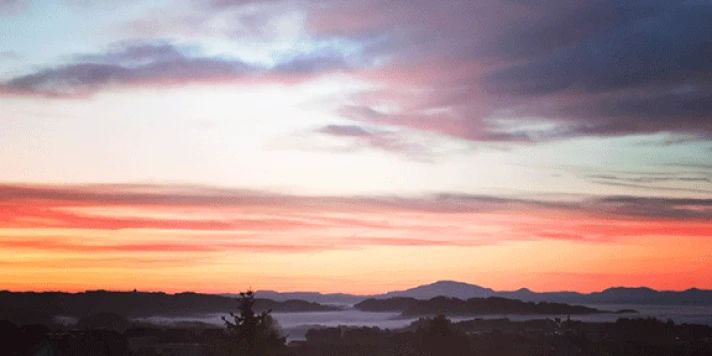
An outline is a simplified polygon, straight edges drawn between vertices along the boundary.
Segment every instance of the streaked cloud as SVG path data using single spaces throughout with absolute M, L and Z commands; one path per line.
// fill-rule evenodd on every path
M 315 130 L 315 133 L 343 139 L 350 141 L 350 144 L 344 148 L 340 148 L 333 151 L 350 152 L 357 151 L 363 148 L 370 148 L 394 153 L 403 155 L 407 158 L 422 161 L 432 161 L 434 155 L 431 149 L 427 147 L 424 143 L 418 142 L 415 139 L 406 137 L 406 135 L 394 131 L 375 129 L 368 129 L 362 126 L 356 125 L 338 125 L 332 124 L 321 127 Z
M 218 208 L 241 208 L 272 209 L 310 213 L 335 213 L 359 211 L 368 212 L 436 213 L 443 214 L 477 213 L 538 210 L 567 211 L 596 216 L 611 217 L 661 218 L 703 220 L 712 218 L 712 199 L 642 197 L 630 196 L 583 197 L 566 201 L 447 193 L 414 197 L 386 196 L 307 196 L 280 194 L 266 192 L 223 189 L 195 186 L 107 185 L 69 186 L 5 185 L 0 188 L 0 200 L 11 218 L 38 213 L 51 213 L 53 209 L 58 209 L 57 216 L 47 215 L 48 221 L 72 215 L 77 219 L 99 207 Z M 104 221 L 102 216 L 95 216 L 99 222 L 115 222 L 122 228 L 150 227 L 150 223 L 145 223 L 140 216 Z M 209 220 L 195 224 L 207 223 L 200 230 L 212 224 L 216 231 L 230 227 L 229 221 Z M 181 220 L 165 220 L 157 219 L 154 226 L 166 225 L 168 229 L 191 229 L 187 226 L 171 226 Z M 271 229 L 283 224 L 290 225 L 287 220 L 260 220 Z M 239 229 L 241 222 L 248 225 L 255 220 L 244 220 L 236 219 L 232 227 Z M 82 208 L 87 211 L 82 214 L 61 209 Z M 310 227 L 314 225 L 297 222 L 292 224 Z M 10 207 L 23 208 L 28 210 L 11 210 Z M 238 218 L 244 211 L 234 211 Z M 62 221 L 58 226 L 64 226 L 68 221 Z M 30 216 L 34 218 L 44 218 L 41 216 Z
M 706 194 L 712 194 L 712 176 L 708 173 L 696 171 L 694 167 L 690 167 L 686 173 L 682 168 L 671 172 L 607 172 L 589 173 L 584 177 L 589 181 L 600 184 L 629 187 L 650 191 L 673 191 Z
M 61 265 L 77 269 L 110 268 L 196 268 L 201 265 L 219 265 L 230 256 L 300 256 L 317 253 L 330 254 L 378 248 L 472 248 L 544 241 L 600 245 L 623 246 L 646 237 L 705 238 L 712 235 L 712 201 L 704 199 L 668 199 L 637 197 L 593 197 L 563 201 L 461 194 L 443 194 L 415 197 L 380 196 L 305 196 L 193 186 L 95 185 L 73 186 L 5 185 L 0 188 L 0 261 L 6 268 L 44 268 Z
M 190 186 L 147 186 L 137 185 L 61 186 L 5 185 L 0 190 L 0 199 L 4 207 L 4 222 L 6 227 L 14 221 L 34 227 L 124 229 L 131 229 L 156 227 L 168 230 L 251 230 L 255 229 L 278 230 L 282 227 L 299 228 L 313 228 L 332 224 L 359 225 L 357 220 L 332 220 L 331 214 L 362 212 L 367 213 L 383 212 L 440 214 L 515 213 L 522 211 L 554 211 L 569 212 L 604 218 L 622 218 L 633 217 L 643 219 L 704 220 L 712 218 L 712 199 L 682 199 L 626 196 L 591 197 L 565 201 L 461 194 L 441 194 L 417 197 L 379 196 L 304 196 Z M 184 208 L 197 214 L 203 209 L 223 217 L 191 219 L 183 217 L 179 212 Z M 259 218 L 247 213 L 250 209 L 271 212 Z M 151 212 L 154 208 L 174 218 L 152 217 Z M 290 219 L 279 214 L 296 215 Z M 137 209 L 133 216 L 128 208 Z M 302 213 L 309 217 L 298 217 Z
M 179 46 L 168 42 L 151 42 L 147 43 L 124 43 L 116 45 L 104 53 L 80 55 L 73 62 L 11 79 L 0 86 L 5 93 L 22 95 L 33 94 L 52 96 L 79 96 L 91 94 L 100 90 L 130 85 L 170 85 L 198 83 L 248 83 L 252 81 L 274 81 L 284 83 L 314 79 L 311 75 L 318 75 L 337 70 L 347 70 L 355 63 L 350 63 L 344 56 L 336 51 L 328 51 L 296 55 L 268 68 L 229 57 L 210 57 L 198 54 L 199 49 Z

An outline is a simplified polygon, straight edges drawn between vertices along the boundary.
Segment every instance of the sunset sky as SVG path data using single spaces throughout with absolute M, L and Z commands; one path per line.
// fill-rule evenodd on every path
M 540 0 L 275 0 L 0 0 L 0 289 L 81 291 L 88 289 L 235 292 L 249 288 L 374 294 L 449 278 L 503 291 L 515 289 L 597 291 L 614 286 L 641 286 L 677 290 L 712 287 L 712 48 L 712 2 L 704 0 Z

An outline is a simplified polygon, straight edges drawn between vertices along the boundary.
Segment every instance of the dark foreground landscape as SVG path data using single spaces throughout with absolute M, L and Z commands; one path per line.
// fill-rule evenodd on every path
M 285 355 L 298 356 L 355 355 L 560 355 L 712 355 L 712 328 L 701 325 L 679 325 L 654 319 L 621 319 L 613 323 L 588 323 L 549 319 L 516 322 L 505 319 L 486 320 L 478 319 L 453 323 L 444 317 L 422 319 L 402 330 L 384 330 L 373 327 L 338 327 L 311 329 L 306 333 L 306 340 L 287 343 L 276 335 L 256 353 L 239 351 L 241 343 L 236 335 L 226 328 L 221 329 L 192 326 L 166 328 L 133 325 L 122 332 L 109 327 L 95 328 L 61 328 L 54 326 L 33 324 L 18 326 L 8 321 L 0 321 L 0 333 L 4 336 L 3 355 L 104 355 L 127 356 L 150 355 L 216 355 Z
M 1 355 L 109 355 L 114 356 L 165 355 L 195 356 L 244 355 L 255 356 L 282 355 L 286 356 L 339 355 L 634 355 L 712 355 L 712 327 L 703 325 L 677 324 L 672 321 L 649 318 L 621 318 L 614 322 L 592 323 L 570 320 L 569 315 L 602 312 L 593 308 L 553 303 L 534 303 L 496 297 L 463 299 L 438 297 L 427 300 L 408 298 L 369 299 L 355 305 L 357 309 L 369 311 L 398 311 L 405 315 L 422 316 L 405 328 L 388 330 L 371 327 L 316 327 L 307 331 L 304 340 L 289 341 L 270 314 L 273 310 L 299 312 L 339 310 L 337 307 L 295 300 L 279 302 L 255 298 L 251 291 L 235 298 L 190 293 L 176 294 L 98 291 L 83 293 L 0 293 L 0 333 L 3 337 Z M 222 327 L 198 323 L 190 323 L 158 326 L 136 321 L 132 318 L 154 314 L 173 315 L 192 313 L 219 312 L 225 310 L 236 311 L 231 315 L 226 313 Z M 478 318 L 473 314 L 534 314 L 533 320 L 514 321 L 507 318 L 487 319 Z M 452 323 L 448 316 L 472 315 L 472 319 Z M 76 323 L 64 324 L 59 316 L 75 318 Z M 551 314 L 563 314 L 552 319 Z

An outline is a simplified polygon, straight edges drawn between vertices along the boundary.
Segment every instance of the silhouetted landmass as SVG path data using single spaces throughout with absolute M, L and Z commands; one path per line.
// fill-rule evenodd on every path
M 617 287 L 587 294 L 575 292 L 551 292 L 537 293 L 525 288 L 514 291 L 495 291 L 491 289 L 465 283 L 450 281 L 441 281 L 430 284 L 396 292 L 391 292 L 375 296 L 377 299 L 392 296 L 412 297 L 418 299 L 430 299 L 437 296 L 444 296 L 462 299 L 476 298 L 499 297 L 535 302 L 551 302 L 573 304 L 630 304 L 653 305 L 712 305 L 712 290 L 702 290 L 694 288 L 683 291 L 657 291 L 647 287 L 633 288 Z
M 132 322 L 128 319 L 116 313 L 100 313 L 81 318 L 77 322 L 76 327 L 80 329 L 89 329 L 112 330 L 123 332 L 130 328 L 132 326 Z
M 451 324 L 446 318 L 420 319 L 405 330 L 384 330 L 366 327 L 356 328 L 324 328 L 308 332 L 306 341 L 294 344 L 295 355 L 304 356 L 348 355 L 421 355 L 425 356 L 454 355 L 522 356 L 527 355 L 601 355 L 618 356 L 641 355 L 712 355 L 712 328 L 699 325 L 677 325 L 652 319 L 621 319 L 613 323 L 589 323 L 548 320 L 538 320 L 515 322 L 504 319 L 498 320 L 475 320 Z
M 420 300 L 412 298 L 368 299 L 355 305 L 356 309 L 373 312 L 399 312 L 405 317 L 436 315 L 464 316 L 469 315 L 504 314 L 539 315 L 566 315 L 599 313 L 603 311 L 583 306 L 574 306 L 565 304 L 540 302 L 536 303 L 496 297 L 484 298 L 472 298 L 465 300 L 443 297 L 438 297 L 428 300 Z
M 324 294 L 316 292 L 293 292 L 283 293 L 270 290 L 261 290 L 254 293 L 259 298 L 268 299 L 278 301 L 283 301 L 295 299 L 319 303 L 350 304 L 354 304 L 368 298 L 369 296 L 345 294 L 343 293 L 332 293 Z M 238 296 L 234 294 L 223 294 L 227 296 Z
M 634 314 L 639 312 L 633 309 L 621 309 L 616 311 L 615 310 L 615 314 Z
M 620 356 L 640 355 L 655 356 L 712 356 L 712 326 L 681 324 L 651 319 L 623 319 L 607 323 L 591 323 L 550 319 L 521 321 L 477 319 L 454 323 L 442 316 L 432 318 L 422 318 L 401 330 L 385 330 L 374 327 L 326 327 L 311 329 L 306 334 L 306 340 L 290 342 L 286 347 L 281 339 L 272 341 L 275 347 L 260 356 L 364 356 L 404 356 L 408 355 L 429 356 L 525 356 L 531 355 L 592 356 L 597 355 Z M 177 328 L 151 327 L 131 328 L 122 333 L 108 330 L 77 330 L 55 327 L 51 329 L 42 325 L 17 326 L 10 322 L 0 320 L 0 335 L 4 336 L 0 352 L 4 355 L 31 355 L 41 349 L 46 354 L 73 356 L 97 355 L 118 356 L 142 356 L 166 354 L 210 356 L 222 356 L 234 351 L 224 346 L 235 341 L 236 334 L 222 328 Z
M 0 320 L 9 320 L 18 325 L 39 324 L 53 324 L 53 314 L 37 310 L 21 307 L 0 304 Z
M 516 299 L 529 302 L 546 302 L 576 304 L 628 304 L 651 305 L 712 305 L 712 290 L 704 290 L 693 288 L 683 291 L 657 291 L 646 287 L 634 288 L 616 287 L 588 294 L 568 291 L 539 293 L 523 288 L 513 291 L 495 291 L 491 289 L 465 283 L 452 281 L 439 281 L 434 283 L 400 291 L 395 291 L 367 296 L 343 294 L 324 294 L 307 292 L 289 293 L 281 293 L 270 291 L 258 291 L 257 295 L 269 296 L 270 299 L 283 300 L 295 298 L 322 303 L 355 303 L 368 299 L 385 299 L 399 297 L 405 297 L 425 300 L 440 296 L 462 299 L 497 297 Z
M 275 312 L 306 312 L 329 311 L 335 311 L 342 310 L 342 308 L 326 305 L 322 305 L 318 303 L 292 299 L 283 301 L 275 301 L 267 299 L 256 299 L 256 305 L 255 303 L 256 310 L 264 310 L 269 309 Z
M 431 284 L 419 286 L 405 290 L 399 291 L 393 291 L 374 296 L 379 299 L 399 297 L 406 297 L 418 299 L 431 299 L 440 296 L 462 299 L 464 300 L 472 298 L 484 298 L 496 296 L 497 292 L 492 289 L 466 283 L 453 281 L 439 281 Z
M 593 303 L 608 304 L 619 303 L 620 300 L 624 300 L 626 304 L 664 304 L 701 305 L 712 305 L 712 290 L 703 290 L 692 288 L 681 292 L 667 291 L 658 291 L 648 288 L 627 288 L 619 287 L 607 289 L 602 292 L 589 294 L 586 299 Z
M 169 294 L 159 293 L 91 291 L 75 294 L 71 293 L 53 292 L 40 293 L 26 292 L 20 293 L 14 292 L 0 291 L 0 319 L 12 320 L 19 324 L 41 323 L 45 324 L 51 322 L 52 317 L 57 315 L 72 316 L 80 318 L 102 313 L 113 313 L 125 317 L 141 317 L 159 315 L 185 315 L 209 313 L 225 313 L 235 308 L 235 298 L 207 294 L 189 293 Z M 255 309 L 260 311 L 270 309 L 275 312 L 307 312 L 340 310 L 337 308 L 299 300 L 291 300 L 280 302 L 264 299 L 257 299 L 255 303 Z

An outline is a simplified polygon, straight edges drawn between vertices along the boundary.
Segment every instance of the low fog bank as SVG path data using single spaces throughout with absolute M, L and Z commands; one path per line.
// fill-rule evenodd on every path
M 275 313 L 271 314 L 279 323 L 289 340 L 296 340 L 303 339 L 306 332 L 311 328 L 340 326 L 367 326 L 378 327 L 382 329 L 397 329 L 406 327 L 418 318 L 402 318 L 398 312 L 364 312 L 354 309 L 340 311 L 287 313 Z M 585 315 L 571 315 L 571 320 L 590 322 L 612 322 L 622 317 L 631 318 L 641 318 L 652 317 L 662 320 L 673 320 L 676 324 L 686 323 L 703 324 L 712 326 L 712 307 L 621 305 L 588 305 L 592 307 L 607 310 L 633 309 L 639 312 L 622 314 L 608 313 Z M 221 318 L 224 314 L 206 314 L 186 316 L 156 316 L 133 319 L 134 321 L 158 325 L 173 326 L 184 326 L 194 324 L 203 324 L 207 326 L 223 327 L 224 323 Z M 521 321 L 537 319 L 556 318 L 566 319 L 567 315 L 504 315 L 503 314 L 461 317 L 448 317 L 454 322 L 478 318 L 487 319 L 498 319 L 507 318 L 513 321 Z

